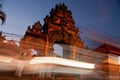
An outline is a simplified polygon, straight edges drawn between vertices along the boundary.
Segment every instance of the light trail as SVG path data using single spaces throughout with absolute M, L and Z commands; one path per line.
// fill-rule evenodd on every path
M 84 62 L 77 61 L 66 59 L 55 57 L 37 57 L 33 58 L 31 61 L 30 59 L 30 64 L 55 64 L 65 66 L 75 67 L 80 68 L 93 69 L 95 68 L 95 64 L 88 63 Z
M 14 58 L 4 56 L 0 56 L 0 62 L 11 63 L 13 59 Z

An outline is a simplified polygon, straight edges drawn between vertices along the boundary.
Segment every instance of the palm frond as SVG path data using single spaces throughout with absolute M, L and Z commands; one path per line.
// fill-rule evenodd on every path
M 2 22 L 2 24 L 4 24 L 6 20 L 6 14 L 2 11 L 0 9 L 0 18 Z

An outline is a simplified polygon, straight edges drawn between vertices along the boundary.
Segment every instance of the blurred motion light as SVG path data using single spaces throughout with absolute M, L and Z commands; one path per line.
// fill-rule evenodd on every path
M 81 68 L 94 69 L 95 68 L 95 64 L 88 63 L 84 62 L 77 61 L 66 59 L 55 57 L 37 57 L 33 58 L 31 61 L 30 59 L 30 64 L 53 64 L 66 66 L 75 67 Z
M 11 61 L 14 59 L 9 57 L 4 56 L 0 56 L 0 62 L 11 63 Z

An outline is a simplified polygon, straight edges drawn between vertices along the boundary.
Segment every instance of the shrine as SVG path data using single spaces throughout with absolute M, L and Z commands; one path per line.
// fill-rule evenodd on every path
M 55 6 L 55 8 L 52 8 L 49 15 L 47 15 L 44 19 L 44 23 L 42 26 L 41 23 L 39 21 L 35 23 L 32 27 L 32 29 L 29 25 L 28 28 L 23 38 L 22 38 L 20 43 L 21 45 L 22 46 L 26 44 L 27 48 L 31 48 L 30 47 L 34 48 L 37 47 L 33 45 L 29 45 L 33 43 L 41 46 L 40 50 L 44 53 L 46 53 L 43 55 L 52 55 L 54 49 L 53 48 L 54 44 L 58 44 L 64 48 L 62 49 L 65 49 L 67 44 L 67 48 L 72 49 L 73 50 L 69 50 L 67 51 L 63 50 L 63 57 L 65 57 L 65 55 L 69 55 L 69 59 L 71 54 L 71 58 L 74 58 L 75 59 L 75 54 L 76 48 L 74 47 L 84 47 L 84 45 L 79 35 L 80 33 L 79 28 L 76 27 L 75 24 L 74 20 L 72 16 L 72 12 L 70 10 L 69 11 L 67 7 L 64 3 L 62 4 L 60 3 Z M 72 57 L 73 55 L 74 57 Z M 42 51 L 41 49 L 42 48 Z

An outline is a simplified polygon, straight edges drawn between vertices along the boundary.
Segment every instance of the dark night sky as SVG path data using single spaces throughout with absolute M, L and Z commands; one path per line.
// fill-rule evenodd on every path
M 83 34 L 83 36 L 86 35 L 90 37 L 90 36 L 94 36 L 95 33 L 94 32 L 97 32 L 98 35 L 107 36 L 109 39 L 114 38 L 119 39 L 120 37 L 120 0 L 0 0 L 3 6 L 3 11 L 5 11 L 7 15 L 6 23 L 0 27 L 0 31 L 1 30 L 4 32 L 12 33 L 17 34 L 24 35 L 28 25 L 30 25 L 32 26 L 35 22 L 40 21 L 42 25 L 43 24 L 43 20 L 46 15 L 48 15 L 52 7 L 53 8 L 54 8 L 56 4 L 64 2 L 67 7 L 68 5 L 68 9 L 72 11 L 72 15 L 75 21 L 75 25 L 80 28 L 80 29 L 83 33 L 81 35 Z M 93 34 L 91 33 L 93 32 Z

